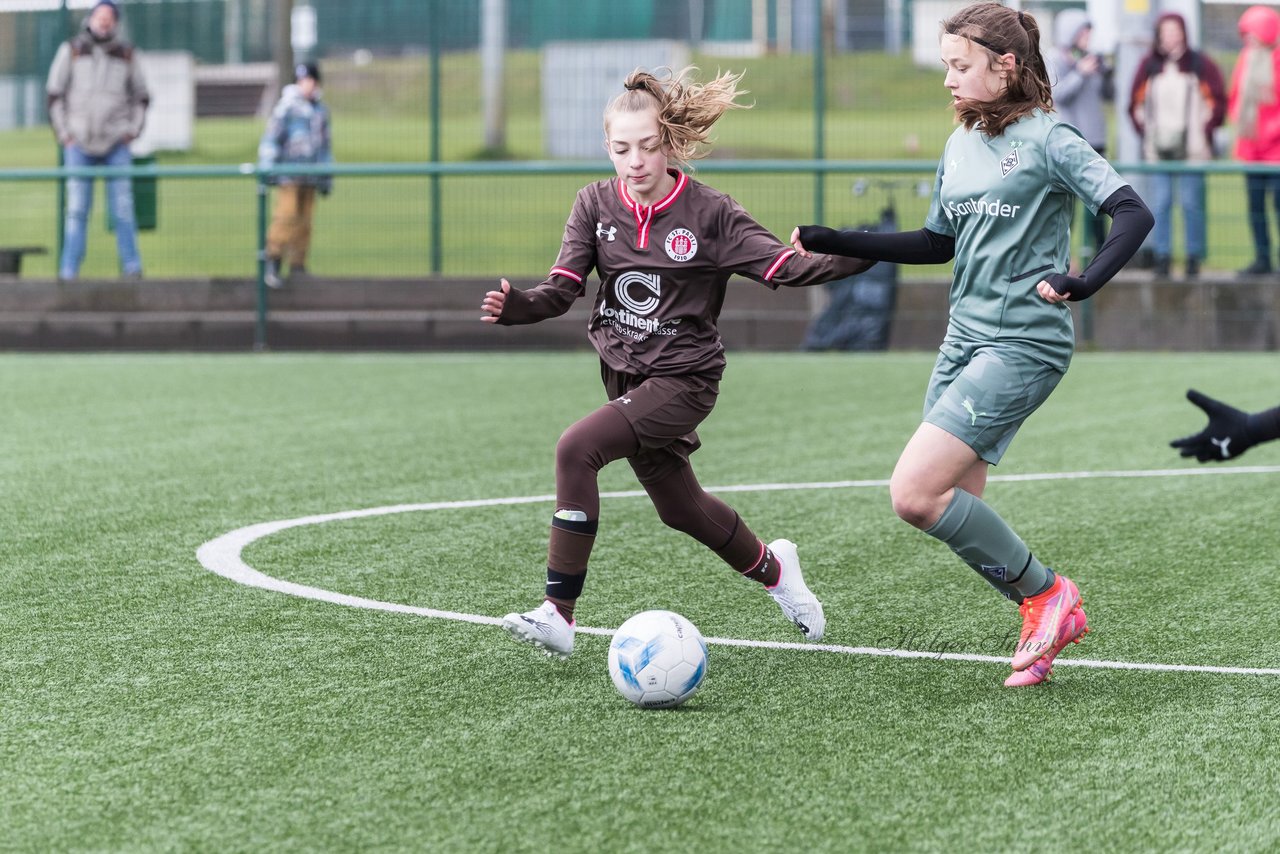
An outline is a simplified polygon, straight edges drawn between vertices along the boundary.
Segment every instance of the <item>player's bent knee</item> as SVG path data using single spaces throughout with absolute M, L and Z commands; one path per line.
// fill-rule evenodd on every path
M 561 436 L 556 445 L 556 461 L 557 471 L 576 470 L 589 470 L 596 473 L 609 462 L 609 458 L 589 429 L 580 422 L 569 427 Z
M 589 454 L 589 446 L 580 431 L 575 432 L 572 426 L 561 435 L 557 442 L 555 453 L 557 469 L 581 467 L 586 465 L 586 460 Z
M 659 507 L 655 506 L 660 520 L 665 526 L 681 533 L 692 534 L 693 530 L 691 517 L 686 508 Z
M 908 484 L 890 481 L 890 494 L 893 510 L 898 517 L 915 527 L 923 529 L 931 526 L 936 519 L 936 497 Z

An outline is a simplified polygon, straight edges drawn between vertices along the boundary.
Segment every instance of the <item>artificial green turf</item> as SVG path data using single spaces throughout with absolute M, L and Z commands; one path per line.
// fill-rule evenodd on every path
M 1280 677 L 1058 668 L 1048 687 L 1007 691 L 1002 665 L 712 645 L 707 683 L 693 701 L 673 713 L 634 710 L 613 691 L 605 670 L 607 639 L 583 633 L 569 662 L 546 661 L 489 626 L 342 607 L 237 585 L 200 567 L 195 549 L 219 534 L 257 522 L 397 504 L 550 494 L 556 436 L 603 398 L 589 354 L 478 355 L 0 356 L 6 413 L 0 468 L 6 514 L 0 672 L 1 827 L 12 850 L 423 850 L 474 851 L 807 850 L 1274 849 L 1280 842 L 1274 750 Z M 990 484 L 987 496 L 1046 560 L 1079 581 L 1095 630 L 1069 658 L 1276 668 L 1274 629 L 1277 473 Z M 827 604 L 829 643 L 997 655 L 1017 613 L 941 545 L 893 517 L 884 486 L 725 493 L 760 535 L 797 540 L 810 583 Z M 930 355 L 735 355 L 695 461 L 706 485 L 882 480 L 917 422 Z M 289 529 L 249 545 L 243 558 L 267 575 L 374 599 L 493 616 L 538 602 L 550 503 L 406 513 Z M 1274 405 L 1280 378 L 1273 355 L 1082 355 L 1048 404 L 1028 422 L 996 474 L 1183 468 L 1166 441 L 1203 423 L 1181 394 L 1191 384 L 1248 409 Z M 798 637 L 769 599 L 688 539 L 663 528 L 643 498 L 607 498 L 580 622 L 606 628 L 647 607 L 682 611 L 710 636 L 791 641 Z M 1280 444 L 1255 449 L 1234 466 L 1280 466 Z M 604 490 L 636 489 L 623 463 L 603 471 Z

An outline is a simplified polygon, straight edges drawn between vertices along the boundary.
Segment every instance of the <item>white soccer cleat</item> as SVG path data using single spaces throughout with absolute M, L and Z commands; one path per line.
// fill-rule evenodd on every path
M 545 600 L 539 607 L 522 614 L 512 613 L 505 616 L 502 621 L 501 626 L 517 641 L 530 644 L 544 651 L 546 655 L 563 659 L 567 659 L 573 651 L 575 628 L 563 618 L 554 604 Z
M 806 585 L 802 575 L 796 544 L 784 539 L 780 539 L 769 544 L 769 548 L 778 559 L 781 565 L 778 584 L 766 590 L 781 608 L 785 616 L 798 627 L 808 641 L 820 641 L 825 631 L 825 616 L 821 603 Z

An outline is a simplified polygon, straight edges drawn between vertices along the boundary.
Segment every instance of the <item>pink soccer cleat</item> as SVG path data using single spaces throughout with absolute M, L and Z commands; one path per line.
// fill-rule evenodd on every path
M 1025 670 L 1013 672 L 1004 682 L 1005 687 L 1019 687 L 1035 685 L 1049 680 L 1052 674 L 1052 664 L 1057 655 L 1070 643 L 1079 643 L 1090 630 L 1085 612 L 1078 602 L 1061 625 L 1056 642 L 1046 654 L 1037 659 Z
M 1058 642 L 1063 623 L 1080 602 L 1080 594 L 1075 584 L 1065 576 L 1057 575 L 1051 587 L 1042 593 L 1024 600 L 1020 607 L 1023 623 L 1019 641 L 1012 662 L 1013 671 L 1023 671 L 1043 656 L 1048 655 Z

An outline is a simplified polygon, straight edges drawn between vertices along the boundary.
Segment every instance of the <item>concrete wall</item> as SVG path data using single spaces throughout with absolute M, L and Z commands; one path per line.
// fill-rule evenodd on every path
M 257 284 L 248 280 L 118 281 L 52 282 L 0 276 L 0 349 L 123 349 L 248 350 L 254 346 Z M 273 349 L 586 349 L 585 328 L 590 301 L 584 298 L 565 316 L 527 327 L 494 327 L 480 322 L 479 302 L 493 280 L 379 280 L 310 279 L 269 293 L 268 346 Z M 1280 344 L 1280 281 L 1223 279 L 1193 282 L 1157 282 L 1144 273 L 1124 274 L 1091 300 L 1093 347 L 1103 350 L 1275 350 Z M 745 280 L 733 281 L 720 322 L 728 348 L 781 351 L 797 349 L 814 314 L 821 289 L 782 289 L 775 292 Z M 897 350 L 935 350 L 946 330 L 947 284 L 939 281 L 905 281 L 899 284 L 889 346 Z M 1072 304 L 1079 337 L 1086 327 L 1083 304 Z

